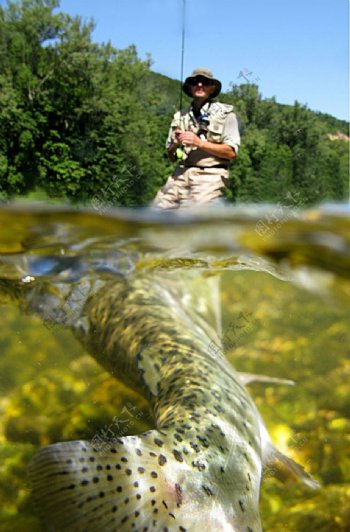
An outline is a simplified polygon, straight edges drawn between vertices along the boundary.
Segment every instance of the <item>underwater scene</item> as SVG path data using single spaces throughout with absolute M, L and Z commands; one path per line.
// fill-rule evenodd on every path
M 106 372 L 81 337 L 89 326 L 84 313 L 90 297 L 112 289 L 120 280 L 169 277 L 182 284 L 182 296 L 191 295 L 194 312 L 208 320 L 201 307 L 201 279 L 214 280 L 211 301 L 211 323 L 215 322 L 218 339 L 207 342 L 208 357 L 215 358 L 221 350 L 237 372 L 270 377 L 245 385 L 266 425 L 273 442 L 280 451 L 300 464 L 320 485 L 314 490 L 273 465 L 263 468 L 259 508 L 263 531 L 272 532 L 350 531 L 350 211 L 348 205 L 328 205 L 302 210 L 273 205 L 248 205 L 163 213 L 150 209 L 97 211 L 60 206 L 20 203 L 1 207 L 0 215 L 0 531 L 37 532 L 45 529 L 40 520 L 40 509 L 32 496 L 28 469 L 32 459 L 40 449 L 55 443 L 79 440 L 89 441 L 100 447 L 114 439 L 142 433 L 155 428 L 154 415 L 148 401 L 111 370 Z M 110 530 L 135 530 L 131 523 Z M 118 302 L 127 315 L 127 300 Z M 102 530 L 97 526 L 80 530 Z M 190 322 L 186 335 L 192 333 Z

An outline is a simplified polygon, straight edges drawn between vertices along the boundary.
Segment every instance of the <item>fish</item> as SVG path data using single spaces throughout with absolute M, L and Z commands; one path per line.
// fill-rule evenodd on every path
M 94 291 L 85 301 L 80 323 L 74 333 L 99 363 L 113 375 L 141 395 L 150 403 L 155 427 L 141 434 L 122 436 L 106 441 L 102 450 L 95 442 L 82 440 L 56 443 L 42 449 L 33 457 L 29 467 L 29 475 L 33 496 L 45 530 L 55 531 L 139 531 L 189 531 L 258 532 L 262 530 L 259 508 L 260 489 L 264 467 L 277 462 L 312 489 L 318 486 L 317 482 L 297 463 L 277 450 L 246 387 L 251 381 L 274 382 L 291 385 L 291 381 L 237 372 L 225 356 L 221 348 L 214 352 L 207 347 L 212 343 L 221 346 L 220 320 L 213 295 L 217 282 L 215 278 L 201 274 L 195 279 L 190 275 L 159 272 L 121 277 Z

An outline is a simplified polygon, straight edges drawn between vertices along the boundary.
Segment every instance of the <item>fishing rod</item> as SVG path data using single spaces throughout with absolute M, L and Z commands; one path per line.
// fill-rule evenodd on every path
M 184 60 L 185 38 L 185 8 L 186 0 L 182 0 L 182 35 L 181 58 L 180 81 L 180 92 L 179 111 L 181 112 L 182 107 L 183 93 L 182 89 L 183 81 Z M 183 151 L 182 146 L 178 146 L 175 153 L 177 161 L 181 161 L 183 157 Z M 180 125 L 181 123 L 181 117 L 180 119 Z
M 180 104 L 179 108 L 181 111 L 182 107 L 182 103 L 183 93 L 182 89 L 183 79 L 184 61 L 185 39 L 185 22 L 186 0 L 182 0 L 182 37 L 181 56 L 181 60 L 180 81 Z

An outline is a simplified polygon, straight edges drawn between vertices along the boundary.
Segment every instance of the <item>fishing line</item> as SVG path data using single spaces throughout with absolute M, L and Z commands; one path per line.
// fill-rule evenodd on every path
M 182 89 L 183 79 L 184 59 L 185 41 L 185 8 L 186 0 L 183 0 L 182 5 L 182 41 L 181 58 L 180 89 L 180 111 L 182 108 L 182 103 L 183 93 Z

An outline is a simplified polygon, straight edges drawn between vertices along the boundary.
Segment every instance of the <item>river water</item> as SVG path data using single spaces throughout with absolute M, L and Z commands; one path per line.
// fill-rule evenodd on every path
M 107 432 L 119 435 L 139 433 L 152 425 L 151 415 L 142 399 L 102 369 L 71 334 L 71 327 L 84 327 L 80 312 L 89 293 L 119 276 L 152 271 L 168 271 L 221 277 L 216 311 L 222 313 L 222 340 L 226 355 L 237 370 L 294 380 L 295 386 L 252 383 L 249 390 L 265 420 L 275 444 L 284 452 L 299 462 L 320 481 L 321 489 L 313 491 L 287 479 L 283 484 L 269 468 L 264 473 L 260 509 L 265 531 L 350 531 L 350 331 L 350 210 L 348 205 L 331 205 L 304 210 L 278 205 L 252 205 L 163 213 L 147 210 L 129 210 L 99 211 L 22 203 L 1 207 L 0 216 L 0 531 L 40 531 L 40 526 L 31 501 L 26 469 L 31 457 L 41 447 L 59 441 L 97 438 Z

